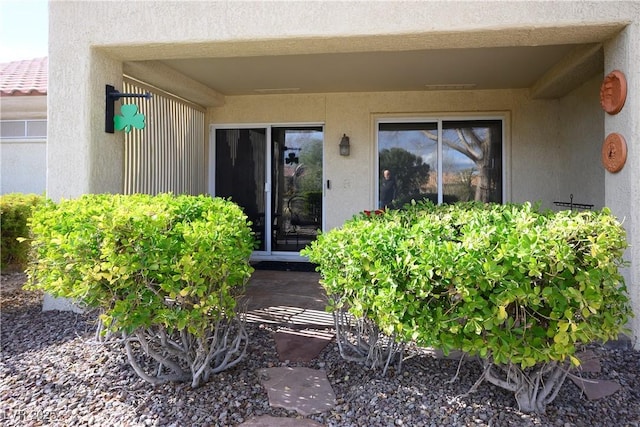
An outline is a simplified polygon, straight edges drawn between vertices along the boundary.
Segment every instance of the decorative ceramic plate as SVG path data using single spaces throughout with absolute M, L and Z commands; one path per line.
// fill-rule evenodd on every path
M 627 148 L 625 139 L 620 133 L 611 133 L 606 138 L 602 147 L 602 161 L 604 166 L 609 172 L 614 173 L 619 172 L 623 167 L 626 161 L 627 155 Z
M 626 100 L 627 88 L 627 84 L 625 76 L 620 70 L 614 70 L 605 77 L 601 86 L 600 93 L 600 102 L 603 110 L 609 114 L 614 115 L 621 111 Z

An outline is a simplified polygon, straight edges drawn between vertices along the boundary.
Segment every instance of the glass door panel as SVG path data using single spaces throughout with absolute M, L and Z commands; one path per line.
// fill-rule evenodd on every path
M 437 123 L 380 123 L 378 132 L 379 188 L 379 208 L 400 208 L 413 199 L 417 201 L 423 199 L 428 198 L 437 204 L 437 147 L 438 135 Z
M 262 128 L 254 129 L 217 129 L 215 136 L 215 196 L 229 198 L 243 208 L 244 212 L 252 223 L 252 227 L 259 244 L 258 250 L 262 251 L 266 250 L 266 229 L 268 220 L 265 216 L 266 208 L 265 190 L 266 176 L 266 129 Z
M 272 127 L 272 154 L 271 185 L 272 251 L 300 251 L 317 237 L 318 231 L 322 229 L 323 175 L 323 127 Z
M 466 120 L 462 121 L 443 121 L 442 142 L 443 159 L 442 164 L 443 198 L 444 203 L 452 203 L 462 201 L 502 202 L 502 122 L 498 120 Z

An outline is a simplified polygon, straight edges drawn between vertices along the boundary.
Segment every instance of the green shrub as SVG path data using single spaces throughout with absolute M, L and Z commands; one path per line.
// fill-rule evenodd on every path
M 126 346 L 130 362 L 138 374 L 153 384 L 171 380 L 190 381 L 194 387 L 208 380 L 210 374 L 234 365 L 244 357 L 246 346 L 246 334 L 241 320 L 237 315 L 237 299 L 252 271 L 248 261 L 255 244 L 246 217 L 238 206 L 229 201 L 203 196 L 173 196 L 164 194 L 156 196 L 138 195 L 89 195 L 55 204 L 50 202 L 35 211 L 31 220 L 34 261 L 28 269 L 30 284 L 58 297 L 70 298 L 89 307 L 97 307 L 103 310 L 101 318 L 108 331 L 122 333 L 126 338 Z M 137 349 L 169 370 L 169 374 L 144 371 L 140 356 L 135 354 Z
M 484 379 L 514 391 L 521 409 L 540 412 L 554 398 L 566 375 L 565 360 L 577 365 L 576 350 L 583 344 L 617 338 L 631 315 L 629 301 L 619 268 L 624 265 L 623 254 L 627 246 L 624 229 L 606 209 L 600 212 L 538 212 L 529 205 L 486 205 L 471 203 L 437 206 L 425 203 L 373 217 L 359 216 L 337 229 L 321 235 L 304 253 L 319 266 L 323 284 L 337 309 L 346 308 L 354 317 L 367 317 L 386 334 L 398 340 L 441 349 L 446 353 L 454 349 L 460 349 L 485 361 Z M 526 383 L 545 385 L 531 390 Z
M 29 229 L 27 223 L 33 208 L 44 201 L 44 197 L 33 194 L 10 193 L 10 194 L 0 196 L 0 223 L 1 237 L 0 242 L 1 266 L 2 270 L 9 269 L 23 270 L 27 267 L 29 249 L 29 245 L 27 241 L 20 241 L 17 239 L 26 239 L 29 235 Z

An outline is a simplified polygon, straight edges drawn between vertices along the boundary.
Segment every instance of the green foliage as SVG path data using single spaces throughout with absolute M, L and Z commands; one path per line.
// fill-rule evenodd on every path
M 109 329 L 130 334 L 136 330 L 158 325 L 172 332 L 186 330 L 196 338 L 218 321 L 235 315 L 236 298 L 253 270 L 248 263 L 254 242 L 246 217 L 238 206 L 229 201 L 205 196 L 175 196 L 164 194 L 159 196 L 136 195 L 86 195 L 74 200 L 64 200 L 57 204 L 49 202 L 35 210 L 31 222 L 33 237 L 32 247 L 34 261 L 28 269 L 30 287 L 39 288 L 55 296 L 70 298 L 92 307 L 103 308 L 102 320 Z
M 28 220 L 34 207 L 40 204 L 44 201 L 44 197 L 33 194 L 12 193 L 0 196 L 0 222 L 1 238 L 0 242 L 1 264 L 2 269 L 9 268 L 22 270 L 27 267 L 29 250 L 29 244 L 26 240 L 29 236 Z
M 302 144 L 300 155 L 300 163 L 304 169 L 304 173 L 296 179 L 298 180 L 296 187 L 299 192 L 317 192 L 322 190 L 322 159 L 323 147 L 322 140 L 316 139 L 312 139 Z
M 524 369 L 543 363 L 570 360 L 575 364 L 580 364 L 574 355 L 579 344 L 616 339 L 632 314 L 623 278 L 619 271 L 627 245 L 623 228 L 607 209 L 597 212 L 538 212 L 529 205 L 501 205 L 468 203 L 438 206 L 425 202 L 407 206 L 405 210 L 372 216 L 360 215 L 345 223 L 343 227 L 324 233 L 301 253 L 319 266 L 323 284 L 330 298 L 330 309 L 348 309 L 354 316 L 367 318 L 375 323 L 388 335 L 395 333 L 401 340 L 442 349 L 446 353 L 453 349 L 460 349 L 503 365 L 514 364 Z

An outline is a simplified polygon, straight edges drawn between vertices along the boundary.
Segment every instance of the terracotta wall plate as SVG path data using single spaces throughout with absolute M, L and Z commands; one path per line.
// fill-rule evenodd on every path
M 617 173 L 622 169 L 626 161 L 627 155 L 627 146 L 624 137 L 618 133 L 611 133 L 606 138 L 602 147 L 602 163 L 607 170 L 612 173 Z
M 612 115 L 619 113 L 625 104 L 627 92 L 627 84 L 625 76 L 620 70 L 614 70 L 605 77 L 601 86 L 600 93 L 600 102 L 604 111 Z

